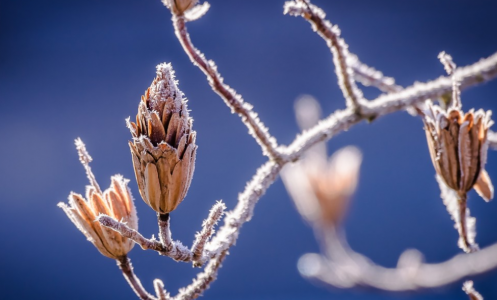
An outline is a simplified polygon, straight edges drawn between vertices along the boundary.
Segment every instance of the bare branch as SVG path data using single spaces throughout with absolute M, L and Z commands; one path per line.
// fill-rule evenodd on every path
M 163 282 L 159 279 L 155 279 L 153 282 L 155 291 L 157 296 L 158 300 L 171 300 L 169 293 L 168 293 L 164 290 L 164 286 Z
M 227 254 L 227 251 L 223 251 L 220 255 L 209 261 L 203 272 L 198 274 L 196 279 L 194 279 L 192 283 L 184 288 L 180 289 L 178 293 L 174 298 L 174 300 L 184 300 L 195 299 L 208 289 L 210 285 L 217 277 L 217 273 L 223 262 Z
M 397 92 L 403 89 L 403 87 L 395 84 L 394 78 L 385 76 L 384 77 L 383 73 L 361 62 L 356 55 L 350 53 L 348 59 L 349 60 L 348 65 L 352 68 L 354 72 L 354 76 L 355 80 L 361 83 L 366 86 L 372 86 L 376 87 L 381 91 L 387 93 L 392 93 Z
M 84 167 L 88 178 L 91 184 L 99 194 L 103 194 L 98 184 L 89 164 L 92 160 L 92 159 L 87 150 L 85 145 L 81 139 L 77 138 L 75 141 L 76 149 L 77 149 L 80 161 Z
M 170 217 L 169 213 L 163 214 L 157 213 L 159 232 L 159 237 L 162 244 L 164 248 L 168 251 L 172 250 L 174 246 L 173 243 L 171 235 L 170 226 Z
M 350 249 L 346 243 L 335 237 L 330 239 L 328 249 L 332 249 L 333 256 L 327 258 L 317 254 L 306 254 L 299 261 L 299 270 L 303 276 L 335 287 L 348 288 L 356 286 L 372 287 L 380 290 L 401 292 L 440 287 L 459 281 L 466 277 L 481 274 L 497 268 L 497 243 L 472 254 L 459 254 L 444 262 L 432 264 L 422 262 L 422 254 L 416 250 L 409 250 L 403 253 L 396 268 L 386 268 L 375 264 L 370 260 L 362 255 Z
M 204 252 L 204 248 L 207 241 L 212 235 L 214 232 L 214 227 L 223 215 L 226 208 L 225 204 L 221 201 L 218 201 L 212 208 L 207 219 L 205 219 L 202 225 L 202 231 L 196 234 L 196 238 L 192 246 L 191 252 L 193 253 L 193 259 L 196 266 L 200 266 L 201 264 L 200 260 Z
M 185 18 L 182 16 L 173 15 L 172 19 L 176 35 L 184 49 L 194 65 L 200 68 L 207 77 L 212 88 L 225 102 L 228 107 L 231 108 L 232 113 L 237 113 L 241 118 L 243 122 L 248 128 L 250 133 L 256 140 L 262 148 L 263 154 L 276 161 L 280 161 L 280 155 L 277 148 L 278 146 L 275 138 L 271 136 L 268 130 L 260 120 L 257 114 L 253 110 L 253 106 L 243 100 L 242 96 L 236 93 L 236 91 L 223 82 L 225 81 L 218 72 L 215 63 L 211 60 L 207 60 L 204 54 L 197 49 L 192 43 L 186 28 Z
M 348 50 L 348 46 L 340 35 L 340 30 L 337 25 L 332 25 L 329 21 L 324 19 L 326 15 L 323 10 L 311 4 L 306 0 L 286 1 L 284 8 L 284 14 L 289 14 L 293 16 L 301 16 L 311 23 L 313 30 L 319 34 L 326 42 L 333 54 L 333 59 L 338 80 L 339 85 L 346 100 L 347 106 L 352 108 L 356 111 L 360 111 L 361 106 L 364 101 L 363 95 L 361 91 L 357 86 L 354 79 L 354 72 L 349 64 L 350 60 L 350 54 Z
M 126 256 L 125 256 L 117 260 L 117 264 L 129 284 L 138 297 L 143 300 L 157 300 L 153 296 L 148 293 L 143 287 L 138 277 L 134 274 L 132 265 L 130 259 Z
M 100 224 L 104 226 L 112 229 L 116 231 L 126 238 L 130 239 L 136 243 L 136 244 L 140 245 L 142 249 L 146 250 L 147 249 L 151 249 L 160 252 L 164 251 L 162 244 L 154 238 L 150 239 L 147 239 L 137 231 L 129 227 L 124 223 L 120 222 L 109 216 L 101 214 L 97 217 L 96 221 L 100 222 Z
M 300 135 L 287 147 L 281 151 L 287 161 L 292 161 L 296 160 L 307 150 L 315 144 L 322 141 L 328 140 L 338 133 L 349 128 L 364 119 L 373 119 L 394 112 L 405 109 L 415 104 L 420 103 L 428 99 L 435 99 L 451 91 L 452 87 L 451 79 L 447 77 L 440 77 L 439 79 L 424 83 L 417 83 L 399 92 L 382 95 L 372 101 L 365 103 L 360 116 L 351 110 L 347 110 L 337 111 Z M 491 56 L 471 65 L 456 69 L 455 74 L 459 79 L 461 84 L 460 88 L 463 89 L 491 80 L 497 76 L 497 52 Z

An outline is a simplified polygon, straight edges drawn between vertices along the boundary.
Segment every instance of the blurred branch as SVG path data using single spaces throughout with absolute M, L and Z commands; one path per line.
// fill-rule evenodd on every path
M 326 241 L 326 257 L 319 254 L 306 254 L 299 261 L 299 270 L 303 276 L 335 287 L 348 288 L 359 286 L 371 287 L 382 290 L 399 292 L 440 287 L 459 281 L 466 277 L 481 274 L 497 268 L 497 243 L 472 254 L 459 254 L 444 262 L 432 264 L 422 262 L 422 254 L 416 250 L 405 251 L 400 257 L 396 268 L 387 268 L 377 265 L 366 257 L 350 249 L 346 242 L 337 235 L 329 232 L 325 235 Z

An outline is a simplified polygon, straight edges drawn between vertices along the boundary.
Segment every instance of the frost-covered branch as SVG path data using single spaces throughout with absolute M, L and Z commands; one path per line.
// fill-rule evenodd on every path
M 196 48 L 192 43 L 186 27 L 186 20 L 184 16 L 175 15 L 173 11 L 172 19 L 176 35 L 193 64 L 200 68 L 207 77 L 210 84 L 213 90 L 220 95 L 225 102 L 227 106 L 231 108 L 232 113 L 237 113 L 241 118 L 243 122 L 248 128 L 250 133 L 262 147 L 263 154 L 277 161 L 281 159 L 277 148 L 278 146 L 275 138 L 271 136 L 268 130 L 260 120 L 257 114 L 253 110 L 253 106 L 243 100 L 242 96 L 236 93 L 236 91 L 226 84 L 217 70 L 217 67 L 214 61 L 206 59 L 204 54 Z
M 145 300 L 157 300 L 153 296 L 148 293 L 143 287 L 138 277 L 134 274 L 132 265 L 130 260 L 126 255 L 117 260 L 117 264 L 129 284 L 140 299 Z
M 155 279 L 153 283 L 154 285 L 154 287 L 157 297 L 158 300 L 171 300 L 171 298 L 169 294 L 164 290 L 164 286 L 163 282 L 159 279 Z
M 372 86 L 377 88 L 381 91 L 387 93 L 392 93 L 397 92 L 403 89 L 403 87 L 396 84 L 394 78 L 385 76 L 382 72 L 361 62 L 356 55 L 350 53 L 349 55 L 347 64 L 352 68 L 354 72 L 354 76 L 355 80 L 366 86 Z
M 354 79 L 354 72 L 350 65 L 350 54 L 348 50 L 348 46 L 340 35 L 340 30 L 337 25 L 332 25 L 329 21 L 324 19 L 326 15 L 323 10 L 313 5 L 308 1 L 304 0 L 286 1 L 284 8 L 284 14 L 289 14 L 293 16 L 300 16 L 304 18 L 312 24 L 313 30 L 317 32 L 326 42 L 333 54 L 333 59 L 338 80 L 339 85 L 345 98 L 348 107 L 352 108 L 356 111 L 360 111 L 364 99 L 361 91 L 357 86 Z
M 193 260 L 195 261 L 199 260 L 204 252 L 204 248 L 208 240 L 214 232 L 214 228 L 217 223 L 223 215 L 226 208 L 225 204 L 220 201 L 213 206 L 207 219 L 203 221 L 202 227 L 202 231 L 197 234 L 194 242 L 192 246 L 191 252 L 193 253 Z
M 327 253 L 327 257 L 313 253 L 304 255 L 299 261 L 299 270 L 303 276 L 335 287 L 348 288 L 357 286 L 370 287 L 387 291 L 408 291 L 441 287 L 461 280 L 466 277 L 481 274 L 497 268 L 497 243 L 472 254 L 459 254 L 444 262 L 432 264 L 423 262 L 422 254 L 416 250 L 408 250 L 401 255 L 396 268 L 387 268 L 377 265 L 366 257 L 350 249 L 346 242 L 333 234 L 328 234 L 327 249 L 333 253 Z
M 315 126 L 304 132 L 300 135 L 287 147 L 281 151 L 288 161 L 296 160 L 307 150 L 312 146 L 319 142 L 328 140 L 338 133 L 349 128 L 364 119 L 374 119 L 380 116 L 406 109 L 415 104 L 420 103 L 428 99 L 436 99 L 447 93 L 450 93 L 452 88 L 452 80 L 448 77 L 442 77 L 425 83 L 416 83 L 398 92 L 382 95 L 372 101 L 365 103 L 361 115 L 357 115 L 354 111 L 348 109 L 335 112 Z M 469 66 L 458 68 L 455 73 L 461 83 L 460 88 L 464 89 L 491 80 L 497 76 L 497 52 L 489 57 L 481 60 Z

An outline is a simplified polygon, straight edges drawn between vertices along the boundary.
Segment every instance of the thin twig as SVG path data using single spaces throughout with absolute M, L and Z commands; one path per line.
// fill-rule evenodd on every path
M 350 62 L 348 47 L 343 38 L 340 37 L 340 30 L 337 25 L 332 25 L 329 21 L 324 19 L 326 15 L 321 9 L 309 3 L 309 1 L 303 0 L 290 1 L 285 3 L 284 14 L 289 14 L 295 16 L 300 16 L 304 18 L 312 24 L 313 30 L 317 32 L 326 42 L 333 54 L 333 59 L 338 80 L 339 85 L 346 100 L 347 106 L 353 108 L 353 110 L 360 112 L 361 106 L 364 101 L 363 94 L 356 84 L 353 76 L 354 72 L 348 63 Z
M 198 274 L 196 279 L 194 279 L 192 283 L 184 288 L 180 289 L 177 295 L 172 299 L 177 300 L 186 300 L 195 299 L 199 296 L 203 294 L 204 291 L 208 289 L 211 283 L 216 280 L 218 271 L 222 264 L 227 254 L 227 251 L 224 251 L 218 256 L 211 260 L 205 268 L 204 271 Z
M 280 161 L 280 155 L 277 148 L 278 146 L 275 138 L 271 136 L 268 130 L 253 110 L 253 106 L 243 100 L 242 96 L 236 93 L 236 91 L 226 84 L 217 70 L 217 67 L 213 61 L 205 59 L 205 55 L 196 48 L 191 41 L 186 26 L 186 19 L 182 16 L 177 16 L 173 14 L 172 20 L 175 29 L 175 33 L 181 44 L 194 65 L 199 67 L 206 76 L 213 90 L 219 94 L 229 108 L 240 116 L 243 122 L 248 128 L 250 133 L 256 140 L 262 148 L 263 154 L 276 161 Z
M 359 82 L 366 86 L 372 86 L 377 88 L 381 91 L 387 93 L 392 93 L 401 91 L 403 88 L 402 86 L 395 84 L 394 78 L 385 76 L 383 73 L 361 62 L 356 55 L 350 53 L 348 65 L 353 69 L 354 73 L 354 79 Z
M 117 260 L 117 264 L 129 284 L 138 297 L 143 300 L 157 300 L 153 296 L 148 293 L 143 287 L 138 277 L 134 274 L 132 265 L 130 260 L 127 256 L 123 256 L 123 257 Z
M 159 237 L 162 244 L 165 249 L 169 250 L 169 251 L 173 249 L 174 245 L 171 237 L 170 224 L 170 217 L 169 213 L 163 214 L 157 213 L 159 232 Z
M 109 216 L 101 214 L 97 217 L 96 221 L 100 222 L 100 224 L 104 226 L 112 229 L 118 232 L 123 236 L 130 239 L 142 247 L 143 250 L 150 249 L 160 252 L 164 252 L 165 250 L 162 244 L 158 241 L 153 238 L 149 239 L 146 238 L 137 231 L 129 227 L 125 224 L 116 220 Z
M 153 282 L 155 291 L 157 296 L 158 300 L 171 300 L 169 293 L 168 293 L 164 290 L 164 286 L 163 282 L 159 279 L 155 279 Z
M 202 225 L 202 231 L 196 234 L 196 238 L 192 246 L 191 251 L 193 254 L 193 259 L 196 266 L 200 266 L 200 260 L 204 252 L 204 248 L 207 241 L 212 235 L 214 232 L 214 227 L 222 216 L 226 207 L 223 202 L 220 201 L 215 204 L 211 210 L 207 219 L 205 219 Z
M 81 163 L 85 169 L 88 178 L 91 185 L 96 189 L 97 193 L 102 194 L 102 192 L 94 175 L 89 164 L 92 160 L 92 159 L 87 150 L 85 145 L 80 138 L 75 139 L 75 143 L 79 158 Z

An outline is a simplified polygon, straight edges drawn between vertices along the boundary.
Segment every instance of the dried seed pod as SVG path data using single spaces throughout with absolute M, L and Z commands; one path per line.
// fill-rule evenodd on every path
M 185 12 L 193 8 L 198 2 L 198 0 L 162 0 L 163 4 L 169 9 L 176 15 L 181 15 Z
M 87 171 L 88 176 L 92 185 L 87 186 L 86 195 L 86 200 L 81 194 L 71 193 L 69 197 L 69 205 L 61 202 L 57 205 L 62 208 L 72 222 L 103 255 L 115 259 L 119 259 L 125 256 L 134 246 L 134 242 L 122 236 L 117 232 L 111 229 L 101 226 L 99 222 L 95 221 L 99 214 L 105 214 L 125 223 L 131 228 L 138 230 L 138 220 L 131 193 L 127 185 L 129 180 L 125 179 L 120 175 L 115 175 L 111 177 L 111 186 L 102 193 L 100 190 L 88 165 L 91 159 L 86 150 L 83 143 L 78 139 L 76 142 L 80 154 L 81 160 Z
M 427 107 L 423 113 L 426 133 L 431 158 L 436 171 L 448 187 L 463 195 L 474 188 L 482 198 L 488 201 L 493 198 L 493 187 L 489 177 L 484 168 L 488 149 L 487 135 L 489 127 L 494 123 L 490 120 L 491 111 L 485 111 L 481 109 L 475 112 L 471 110 L 465 114 L 456 106 L 451 106 L 447 112 L 428 101 Z
M 174 72 L 170 64 L 164 64 L 157 65 L 157 75 L 152 84 L 146 91 L 139 105 L 136 123 L 127 122 L 134 140 L 129 143 L 131 151 L 135 173 L 140 193 L 145 202 L 158 213 L 165 214 L 174 210 L 186 195 L 190 185 L 194 170 L 197 145 L 195 144 L 196 132 L 192 130 L 192 120 L 189 116 L 186 102 L 174 79 Z
M 302 161 L 285 168 L 282 174 L 282 178 L 289 193 L 292 197 L 299 211 L 303 217 L 312 223 L 316 223 L 326 225 L 338 226 L 344 216 L 350 200 L 357 186 L 362 155 L 357 148 L 350 146 L 339 150 L 331 156 L 327 164 L 316 164 L 319 160 L 308 157 Z

